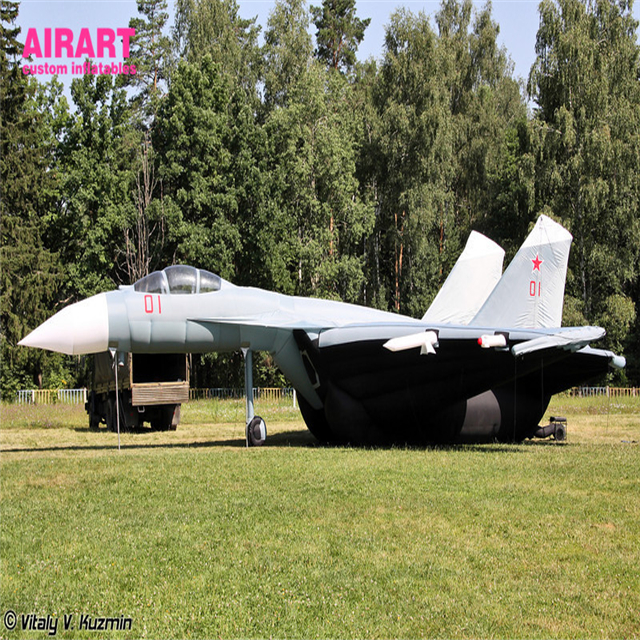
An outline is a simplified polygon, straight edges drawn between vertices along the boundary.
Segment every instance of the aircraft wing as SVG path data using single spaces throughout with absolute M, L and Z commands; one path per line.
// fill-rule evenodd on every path
M 434 348 L 441 340 L 465 338 L 478 341 L 479 345 L 484 348 L 506 349 L 511 341 L 510 353 L 515 357 L 520 357 L 542 351 L 556 349 L 567 351 L 574 353 L 586 347 L 592 342 L 601 339 L 606 333 L 602 327 L 576 327 L 560 328 L 539 335 L 541 331 L 531 332 L 524 332 L 518 329 L 496 329 L 486 330 L 471 327 L 464 330 L 447 327 L 441 327 L 438 336 L 432 329 L 413 334 L 390 338 L 383 346 L 391 351 L 400 351 L 417 347 L 421 347 L 421 353 L 437 354 Z
M 302 318 L 286 310 L 277 310 L 248 316 L 226 317 L 211 317 L 189 318 L 189 321 L 201 324 L 209 324 L 230 325 L 251 327 L 281 329 L 287 329 L 291 330 L 298 329 L 314 332 L 327 328 L 327 322 L 322 322 L 314 321 L 307 318 Z
M 232 314 L 211 316 L 197 315 L 188 318 L 192 322 L 243 327 L 272 329 L 299 330 L 317 333 L 323 330 L 351 326 L 379 326 L 394 325 L 419 327 L 423 323 L 413 318 L 372 308 L 330 300 L 310 298 L 279 296 L 266 308 L 253 304 L 244 304 Z
M 528 376 L 542 369 L 546 371 L 571 358 L 575 371 L 566 375 L 566 381 L 560 374 L 553 386 L 568 388 L 586 379 L 607 371 L 609 366 L 624 367 L 624 359 L 608 351 L 592 349 L 586 345 L 604 336 L 604 330 L 598 327 L 585 327 L 550 330 L 490 329 L 465 326 L 426 325 L 418 333 L 406 325 L 388 325 L 334 328 L 322 331 L 316 342 L 318 352 L 326 362 L 332 362 L 332 375 L 347 387 L 355 386 L 363 395 L 382 396 L 389 390 L 425 385 L 435 405 L 446 397 L 465 396 L 492 388 L 509 380 Z M 427 394 L 422 399 L 427 402 Z
M 518 357 L 545 350 L 558 349 L 574 353 L 586 347 L 592 342 L 601 339 L 606 333 L 602 327 L 577 327 L 559 328 L 549 332 L 536 331 L 524 332 L 519 329 L 502 328 L 489 330 L 480 328 L 442 326 L 429 328 L 420 332 L 390 338 L 382 345 L 390 351 L 395 352 L 421 347 L 421 355 L 438 353 L 434 347 L 439 346 L 441 341 L 452 340 L 464 340 L 477 341 L 479 346 L 484 348 L 509 349 L 513 356 Z

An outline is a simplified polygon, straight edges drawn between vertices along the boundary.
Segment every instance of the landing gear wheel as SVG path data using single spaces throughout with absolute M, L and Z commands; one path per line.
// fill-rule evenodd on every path
M 254 446 L 261 446 L 265 443 L 267 434 L 266 431 L 266 425 L 264 421 L 261 417 L 255 416 L 248 424 L 246 428 L 246 438 L 247 446 L 251 447 Z

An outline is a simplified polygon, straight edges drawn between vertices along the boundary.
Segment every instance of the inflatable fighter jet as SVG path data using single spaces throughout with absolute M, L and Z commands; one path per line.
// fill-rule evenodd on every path
M 270 351 L 279 367 L 297 391 L 302 414 L 310 431 L 320 440 L 363 444 L 516 441 L 539 434 L 539 424 L 552 395 L 606 372 L 609 367 L 624 367 L 624 358 L 588 345 L 604 336 L 604 329 L 593 327 L 560 328 L 567 264 L 572 235 L 548 217 L 542 216 L 502 276 L 503 249 L 475 231 L 426 315 L 420 319 L 339 302 L 288 296 L 259 289 L 235 286 L 214 274 L 188 266 L 170 266 L 136 282 L 68 306 L 30 333 L 19 344 L 71 354 L 88 354 L 113 350 L 137 353 L 227 352 L 241 349 Z

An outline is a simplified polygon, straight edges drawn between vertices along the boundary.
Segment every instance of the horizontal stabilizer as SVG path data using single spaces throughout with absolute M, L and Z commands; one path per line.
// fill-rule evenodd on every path
M 587 346 L 590 342 L 601 339 L 605 334 L 605 330 L 599 327 L 578 327 L 565 330 L 560 333 L 543 336 L 522 342 L 512 347 L 511 352 L 516 357 L 547 349 L 559 348 L 573 352 L 580 350 Z
M 553 328 L 561 326 L 565 283 L 569 253 L 572 237 L 568 231 L 548 217 L 541 214 L 533 230 L 523 244 L 489 297 L 470 324 L 481 327 L 496 326 L 518 328 Z
M 488 297 L 501 277 L 504 254 L 504 250 L 496 243 L 474 230 L 469 237 L 466 246 L 422 320 L 429 323 L 466 325 L 472 320 Z
M 626 366 L 626 359 L 622 356 L 617 355 L 608 350 L 596 349 L 590 347 L 586 347 L 580 350 L 580 353 L 589 356 L 604 357 L 609 359 L 609 363 L 613 368 L 622 369 Z

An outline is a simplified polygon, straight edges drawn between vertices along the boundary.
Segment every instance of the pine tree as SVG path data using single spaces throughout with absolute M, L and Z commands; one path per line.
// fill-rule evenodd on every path
M 471 229 L 490 226 L 495 206 L 489 197 L 502 182 L 509 146 L 520 123 L 526 120 L 526 112 L 506 54 L 497 45 L 498 28 L 491 18 L 490 5 L 474 14 L 470 0 L 445 0 L 435 18 L 437 32 L 425 14 L 415 15 L 405 10 L 395 12 L 387 29 L 384 55 L 373 94 L 378 115 L 373 144 L 377 167 L 376 187 L 379 206 L 377 219 L 375 269 L 390 308 L 417 316 L 423 314 L 458 256 Z M 512 196 L 522 196 L 518 190 Z
M 176 259 L 211 270 L 233 280 L 236 255 L 241 246 L 238 224 L 238 201 L 233 172 L 233 159 L 231 155 L 228 105 L 229 91 L 226 79 L 208 54 L 197 62 L 180 64 L 173 75 L 170 90 L 162 104 L 153 131 L 153 144 L 160 160 L 159 177 L 162 181 L 165 198 L 164 207 L 171 221 L 171 233 Z
M 51 314 L 61 278 L 58 256 L 44 245 L 45 222 L 53 206 L 50 198 L 54 190 L 55 175 L 47 169 L 51 144 L 42 114 L 37 110 L 36 83 L 22 75 L 19 63 L 22 47 L 17 39 L 20 31 L 14 24 L 18 13 L 18 4 L 1 0 L 0 5 L 1 34 L 0 49 L 0 245 L 1 283 L 0 292 L 1 350 L 0 354 L 2 393 L 5 398 L 20 386 L 41 385 L 52 365 L 58 366 L 60 358 L 38 351 L 17 347 L 17 342 Z
M 345 72 L 351 71 L 356 62 L 356 56 L 357 48 L 364 38 L 364 33 L 370 22 L 370 17 L 364 20 L 357 17 L 355 11 L 355 0 L 323 0 L 321 7 L 311 6 L 313 21 L 317 29 L 317 57 L 331 68 Z
M 125 230 L 135 215 L 133 197 L 135 160 L 140 137 L 135 127 L 124 89 L 116 87 L 116 82 L 112 76 L 86 74 L 72 81 L 71 92 L 75 109 L 66 122 L 59 158 L 61 192 L 64 196 L 64 206 L 60 206 L 52 217 L 53 239 L 66 269 L 65 297 L 74 300 L 107 290 L 127 280 L 127 270 L 123 247 L 125 243 Z
M 301 77 L 291 93 L 287 106 L 273 111 L 265 124 L 269 150 L 268 174 L 271 178 L 273 205 L 278 225 L 276 232 L 280 249 L 273 259 L 279 263 L 277 270 L 289 272 L 289 292 L 306 295 L 334 297 L 354 302 L 363 300 L 364 282 L 362 247 L 364 238 L 373 228 L 373 208 L 361 198 L 356 172 L 361 120 L 354 110 L 353 89 L 344 77 L 315 62 Z
M 167 5 L 167 0 L 137 0 L 137 11 L 142 16 L 130 20 L 129 27 L 135 29 L 135 36 L 131 39 L 129 64 L 136 66 L 136 74 L 121 76 L 126 79 L 127 83 L 135 87 L 138 91 L 133 100 L 135 107 L 140 110 L 142 118 L 147 120 L 153 117 L 157 112 L 159 101 L 166 89 L 171 61 L 172 45 L 170 37 L 164 33 L 168 18 Z
M 195 63 L 206 55 L 210 56 L 213 62 L 219 65 L 220 72 L 225 75 L 229 83 L 231 101 L 236 103 L 248 100 L 254 109 L 258 104 L 258 83 L 261 76 L 261 60 L 258 39 L 260 28 L 255 23 L 255 19 L 240 19 L 237 0 L 177 0 L 174 33 L 177 57 Z

